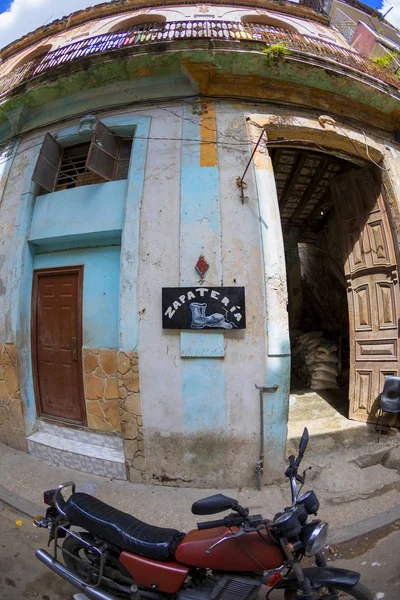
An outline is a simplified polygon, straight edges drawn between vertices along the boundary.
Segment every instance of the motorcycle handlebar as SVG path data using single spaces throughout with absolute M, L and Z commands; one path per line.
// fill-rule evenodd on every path
M 224 519 L 220 519 L 218 520 L 213 521 L 198 523 L 197 526 L 200 531 L 201 530 L 209 529 L 224 526 Z
M 197 525 L 198 529 L 201 530 L 210 529 L 220 527 L 225 527 L 240 526 L 243 522 L 243 517 L 239 515 L 233 513 L 221 519 L 211 521 L 199 523 Z

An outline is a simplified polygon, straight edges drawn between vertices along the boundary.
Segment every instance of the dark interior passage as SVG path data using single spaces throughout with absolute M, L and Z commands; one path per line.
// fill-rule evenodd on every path
M 337 176 L 360 166 L 332 155 L 310 150 L 284 147 L 271 150 L 271 156 L 273 163 L 283 230 L 287 273 L 289 322 L 292 351 L 292 369 L 291 388 L 292 392 L 312 390 L 324 396 L 325 390 L 347 401 L 349 377 L 349 330 L 348 309 L 344 261 L 340 238 L 339 224 L 336 218 L 330 187 L 331 180 Z

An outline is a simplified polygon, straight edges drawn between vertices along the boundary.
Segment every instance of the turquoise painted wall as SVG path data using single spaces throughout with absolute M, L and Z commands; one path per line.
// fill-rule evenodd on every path
M 186 104 L 184 108 L 184 119 L 182 125 L 182 136 L 184 140 L 182 144 L 180 254 L 180 286 L 203 285 L 222 285 L 221 237 L 221 217 L 219 199 L 219 182 L 218 165 L 209 167 L 201 166 L 200 151 L 201 134 L 199 117 L 194 115 L 191 104 Z M 206 337 L 204 332 L 182 331 L 180 335 L 181 339 L 180 354 L 182 358 L 182 379 L 183 425 L 184 429 L 193 433 L 208 431 L 226 432 L 227 426 L 226 385 L 224 363 L 216 357 L 224 357 L 224 333 L 216 331 Z M 210 268 L 203 282 L 199 282 L 194 266 L 204 247 L 208 249 L 207 257 L 210 262 Z M 210 248 L 214 248 L 214 257 L 210 253 Z
M 69 190 L 37 197 L 38 186 L 31 181 L 40 147 L 40 139 L 26 157 L 30 164 L 25 170 L 7 270 L 9 274 L 7 284 L 5 324 L 6 339 L 17 342 L 21 393 L 25 406 L 26 434 L 32 433 L 36 418 L 32 373 L 30 327 L 32 280 L 33 268 L 85 264 L 84 315 L 84 345 L 88 347 L 121 347 L 128 350 L 137 349 L 137 285 L 140 198 L 142 193 L 150 118 L 133 115 L 119 115 L 111 117 L 104 117 L 102 121 L 120 135 L 133 137 L 130 167 L 127 181 L 113 182 Z M 81 141 L 78 124 L 57 131 L 56 137 L 64 145 Z M 120 335 L 122 329 L 125 333 L 124 339 Z
M 115 246 L 107 247 L 89 248 L 41 254 L 35 255 L 33 265 L 35 269 L 76 265 L 84 265 L 83 304 L 83 345 L 87 347 L 118 348 L 118 318 L 120 263 L 120 246 Z
M 226 407 L 226 391 L 224 365 L 222 361 L 214 358 L 185 359 L 182 370 L 183 410 L 184 429 L 191 433 L 199 433 L 207 431 L 226 433 L 227 412 Z
M 126 180 L 121 180 L 60 191 L 36 197 L 29 238 L 30 242 L 43 247 L 52 244 L 69 241 L 76 243 L 82 240 L 110 237 L 120 237 L 123 225 L 125 197 L 128 184 Z

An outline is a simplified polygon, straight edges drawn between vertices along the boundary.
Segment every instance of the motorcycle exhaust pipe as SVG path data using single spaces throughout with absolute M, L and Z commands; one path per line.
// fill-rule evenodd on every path
M 116 597 L 98 588 L 89 587 L 78 579 L 62 564 L 53 558 L 49 553 L 39 548 L 35 553 L 36 557 L 49 568 L 66 581 L 77 588 L 92 600 L 118 600 Z

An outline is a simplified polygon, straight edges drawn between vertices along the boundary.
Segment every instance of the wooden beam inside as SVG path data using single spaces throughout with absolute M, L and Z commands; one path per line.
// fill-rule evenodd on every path
M 330 160 L 328 156 L 324 158 L 321 158 L 320 162 L 312 177 L 297 206 L 290 218 L 290 221 L 295 221 L 301 214 L 306 206 L 308 202 L 321 180 L 325 172 Z
M 315 227 L 315 231 L 319 232 L 320 231 L 322 230 L 325 225 L 328 218 L 333 212 L 334 209 L 333 206 L 331 206 L 322 217 L 321 219 Z
M 312 225 L 314 220 L 319 214 L 321 210 L 322 206 L 326 205 L 330 200 L 331 202 L 331 197 L 330 188 L 328 188 L 326 192 L 320 199 L 314 207 L 308 216 L 306 220 L 306 224 Z
M 313 221 L 320 212 L 323 205 L 330 204 L 333 209 L 333 203 L 329 185 L 326 192 L 317 203 L 308 216 L 306 222 L 311 225 Z M 336 176 L 349 171 L 355 169 L 354 164 L 340 159 L 341 169 L 337 172 Z M 330 211 L 330 207 L 328 210 Z
M 273 152 L 272 161 L 274 173 L 278 168 L 282 152 L 282 150 L 280 149 L 273 149 Z
M 298 178 L 302 169 L 307 158 L 307 154 L 305 153 L 299 152 L 294 162 L 289 176 L 287 180 L 280 199 L 279 205 L 282 212 L 285 207 L 291 194 Z

